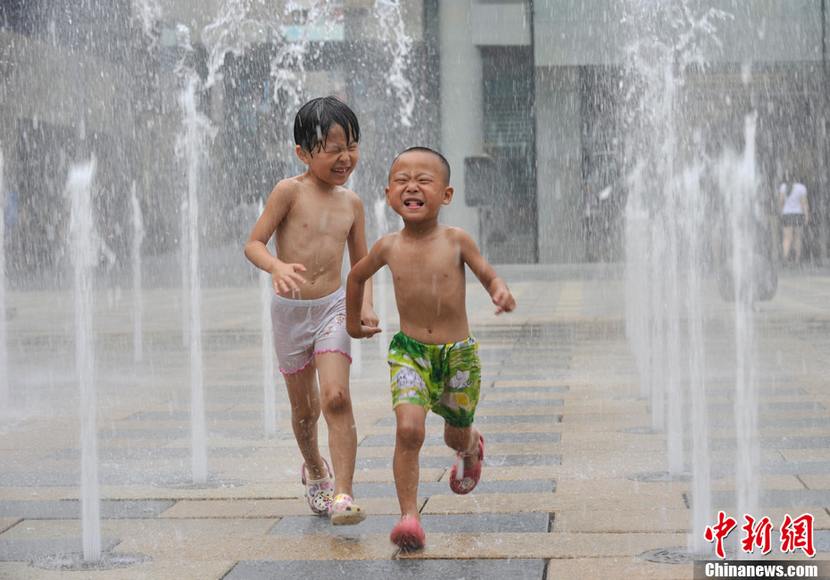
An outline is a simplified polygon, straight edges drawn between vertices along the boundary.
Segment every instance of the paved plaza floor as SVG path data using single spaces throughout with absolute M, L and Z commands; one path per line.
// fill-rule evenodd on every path
M 692 563 L 675 555 L 689 544 L 692 496 L 688 477 L 667 478 L 666 436 L 652 430 L 648 398 L 643 397 L 625 335 L 623 278 L 617 268 L 501 267 L 520 304 L 515 313 L 496 317 L 484 291 L 471 282 L 467 290 L 472 330 L 480 341 L 484 372 L 477 422 L 488 443 L 481 486 L 468 496 L 453 496 L 446 479 L 455 457 L 441 442 L 442 422 L 431 416 L 421 459 L 420 503 L 428 545 L 421 553 L 401 554 L 387 539 L 398 513 L 391 466 L 395 432 L 383 343 L 390 335 L 360 343 L 351 385 L 359 438 L 355 495 L 371 516 L 359 526 L 335 528 L 307 511 L 299 479 L 300 456 L 292 437 L 281 380 L 277 381 L 278 433 L 264 434 L 260 295 L 258 287 L 211 287 L 204 290 L 204 368 L 208 447 L 208 483 L 194 486 L 191 473 L 189 358 L 182 336 L 181 296 L 176 289 L 157 288 L 144 293 L 144 360 L 133 362 L 132 298 L 127 290 L 101 289 L 96 300 L 99 470 L 103 545 L 110 555 L 131 555 L 140 560 L 124 568 L 66 571 L 47 569 L 56 554 L 81 551 L 78 392 L 74 374 L 72 294 L 38 291 L 10 292 L 9 321 L 11 403 L 0 415 L 0 578 L 202 579 L 317 578 L 619 578 L 692 579 Z M 785 513 L 813 513 L 818 560 L 830 549 L 830 276 L 819 271 L 783 272 L 775 299 L 756 306 L 761 452 L 760 484 L 763 513 L 779 523 Z M 707 296 L 707 384 L 709 389 L 715 508 L 734 509 L 734 437 L 731 419 L 735 372 L 730 337 L 731 309 L 712 288 Z M 396 324 L 390 289 L 379 288 L 378 309 L 393 332 Z

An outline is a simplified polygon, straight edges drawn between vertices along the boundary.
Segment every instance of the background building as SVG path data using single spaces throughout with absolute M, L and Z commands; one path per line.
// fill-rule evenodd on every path
M 372 238 L 396 218 L 376 211 L 392 156 L 406 145 L 424 144 L 442 149 L 453 166 L 456 196 L 444 219 L 472 231 L 491 261 L 548 263 L 620 260 L 621 213 L 626 200 L 626 180 L 635 162 L 631 123 L 631 50 L 651 32 L 631 25 L 639 3 L 592 0 L 418 0 L 396 3 L 399 28 L 381 19 L 381 4 L 370 0 L 311 2 L 130 1 L 10 0 L 0 5 L 0 145 L 5 155 L 5 180 L 12 226 L 7 229 L 11 270 L 55 263 L 67 221 L 62 193 L 68 165 L 94 153 L 98 162 L 97 196 L 105 241 L 117 256 L 127 254 L 129 190 L 137 188 L 145 214 L 149 254 L 172 252 L 177 245 L 183 176 L 175 151 L 181 119 L 177 67 L 185 61 L 206 78 L 212 53 L 201 33 L 228 7 L 247 5 L 246 21 L 264 25 L 245 29 L 244 50 L 223 53 L 220 79 L 202 92 L 200 104 L 216 131 L 210 149 L 211 169 L 205 192 L 204 233 L 208 245 L 235 244 L 251 220 L 251 206 L 286 172 L 295 171 L 289 122 L 299 98 L 336 93 L 353 104 L 363 123 L 362 160 L 354 185 L 367 202 Z M 685 69 L 678 126 L 683 138 L 700 138 L 713 156 L 726 146 L 741 147 L 744 114 L 754 109 L 759 115 L 758 157 L 770 193 L 786 173 L 806 183 L 815 214 L 806 237 L 808 259 L 824 259 L 828 245 L 828 29 L 830 18 L 823 0 L 747 0 L 730 4 L 699 45 L 701 66 Z M 274 63 L 285 46 L 303 38 L 302 85 L 295 94 L 276 88 Z M 691 12 L 700 16 L 722 3 L 698 1 Z M 407 89 L 413 113 L 406 114 Z M 403 71 L 403 85 L 393 72 Z M 188 38 L 193 51 L 182 49 Z

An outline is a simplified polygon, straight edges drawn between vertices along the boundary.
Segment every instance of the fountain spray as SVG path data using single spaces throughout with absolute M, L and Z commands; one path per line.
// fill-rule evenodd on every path
M 81 447 L 81 512 L 83 543 L 83 558 L 88 561 L 98 561 L 101 557 L 100 500 L 97 453 L 97 400 L 95 386 L 95 354 L 93 329 L 94 273 L 99 253 L 99 249 L 92 208 L 92 186 L 95 173 L 95 159 L 85 164 L 75 165 L 70 168 L 66 186 L 66 193 L 71 205 L 70 230 L 72 254 L 74 266 L 75 328 L 76 365 L 80 389 Z

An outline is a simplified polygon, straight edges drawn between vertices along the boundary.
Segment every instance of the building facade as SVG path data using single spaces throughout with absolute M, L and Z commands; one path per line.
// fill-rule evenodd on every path
M 291 151 L 290 118 L 300 99 L 327 93 L 338 94 L 354 106 L 363 124 L 362 163 L 354 184 L 367 206 L 372 239 L 396 219 L 381 208 L 387 169 L 394 154 L 409 145 L 422 144 L 442 149 L 453 167 L 456 196 L 442 219 L 470 230 L 491 262 L 551 263 L 619 260 L 626 178 L 635 164 L 629 121 L 632 49 L 655 32 L 633 20 L 642 2 L 590 0 L 416 0 L 397 4 L 396 20 L 384 20 L 374 0 L 268 2 L 251 0 L 245 21 L 270 26 L 271 36 L 248 24 L 243 50 L 222 52 L 219 80 L 200 92 L 200 103 L 216 133 L 208 151 L 212 169 L 205 186 L 207 244 L 233 243 L 252 217 L 239 208 L 263 198 L 280 176 L 299 169 Z M 127 251 L 129 190 L 137 188 L 145 211 L 149 253 L 172 252 L 177 243 L 184 179 L 176 151 L 181 118 L 178 67 L 185 61 L 207 79 L 213 53 L 201 32 L 218 21 L 224 7 L 234 4 L 215 0 L 113 0 L 79 3 L 68 0 L 11 0 L 0 5 L 0 144 L 5 158 L 5 185 L 13 217 L 6 242 L 18 266 L 53 262 L 67 222 L 62 193 L 68 165 L 94 153 L 98 164 L 98 201 L 105 239 L 117 255 Z M 726 147 L 740 148 L 744 115 L 759 112 L 758 155 L 764 181 L 772 191 L 785 175 L 806 182 L 814 214 L 806 239 L 809 259 L 824 260 L 828 245 L 828 31 L 830 20 L 824 0 L 741 0 L 723 8 L 719 2 L 678 2 L 678 6 L 694 5 L 688 27 L 712 16 L 698 49 L 701 66 L 687 66 L 682 75 L 684 98 L 678 115 L 680 130 L 701 135 L 712 155 Z M 303 87 L 295 94 L 278 87 L 274 63 L 287 43 L 305 39 L 301 67 Z M 683 23 L 654 21 L 655 29 L 683 31 Z M 187 33 L 192 52 L 182 55 L 181 34 Z M 313 18 L 324 6 L 325 27 Z

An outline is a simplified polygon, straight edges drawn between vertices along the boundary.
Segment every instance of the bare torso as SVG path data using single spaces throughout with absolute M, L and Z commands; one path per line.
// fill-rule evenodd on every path
M 408 237 L 402 232 L 391 234 L 384 253 L 386 262 L 393 276 L 396 301 L 400 317 L 401 331 L 412 338 L 427 344 L 441 344 L 461 341 L 470 336 L 466 310 L 466 286 L 464 264 L 461 258 L 460 247 L 451 228 L 439 226 L 427 236 L 416 238 Z
M 277 257 L 283 262 L 302 264 L 307 270 L 301 274 L 307 282 L 300 285 L 299 295 L 286 294 L 287 298 L 312 299 L 323 297 L 337 290 L 342 285 L 341 274 L 344 251 L 349 233 L 355 221 L 355 193 L 342 187 L 335 187 L 330 191 L 321 191 L 300 176 L 289 180 L 294 189 L 290 208 L 276 230 Z

